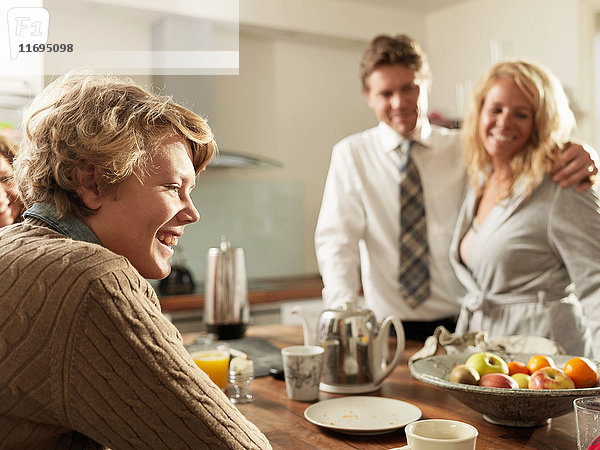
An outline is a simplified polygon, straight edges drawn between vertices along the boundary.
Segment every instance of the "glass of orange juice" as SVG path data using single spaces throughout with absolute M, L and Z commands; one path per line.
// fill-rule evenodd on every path
M 198 367 L 206 373 L 212 381 L 224 391 L 227 385 L 228 375 L 228 367 L 230 355 L 227 351 L 217 350 L 202 350 L 191 353 L 192 358 Z

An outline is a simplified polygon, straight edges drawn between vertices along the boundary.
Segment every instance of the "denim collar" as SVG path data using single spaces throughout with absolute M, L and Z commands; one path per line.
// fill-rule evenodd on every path
M 49 203 L 36 203 L 24 212 L 24 217 L 32 217 L 41 220 L 56 231 L 75 240 L 87 242 L 102 245 L 98 238 L 84 222 L 72 215 L 68 215 L 60 219 L 55 206 Z

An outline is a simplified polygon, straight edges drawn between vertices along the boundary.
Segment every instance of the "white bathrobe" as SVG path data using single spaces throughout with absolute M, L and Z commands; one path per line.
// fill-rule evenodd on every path
M 450 249 L 450 258 L 459 279 L 469 291 L 463 300 L 456 333 L 475 330 L 486 331 L 489 336 L 532 335 L 545 337 L 560 343 L 568 353 L 600 359 L 600 192 L 596 187 L 578 195 L 573 188 L 563 189 L 546 177 L 527 200 L 522 193 L 518 193 L 495 207 L 478 230 L 469 250 L 466 267 L 459 255 L 460 242 L 472 223 L 476 205 L 478 200 L 472 191 L 467 194 L 460 213 Z

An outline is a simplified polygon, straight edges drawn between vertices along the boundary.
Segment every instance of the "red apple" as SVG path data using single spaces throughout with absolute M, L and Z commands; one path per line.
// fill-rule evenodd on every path
M 510 389 L 516 389 L 520 387 L 517 381 L 511 377 L 505 374 L 501 373 L 491 373 L 483 375 L 479 381 L 479 386 Z
M 553 367 L 543 367 L 532 374 L 529 383 L 529 389 L 574 389 L 575 387 L 574 383 L 571 378 L 566 375 L 563 370 Z

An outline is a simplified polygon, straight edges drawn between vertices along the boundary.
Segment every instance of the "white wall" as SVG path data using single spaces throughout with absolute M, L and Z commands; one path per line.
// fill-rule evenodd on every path
M 579 42 L 578 51 L 580 62 L 580 77 L 579 86 L 580 104 L 587 118 L 582 126 L 582 135 L 600 151 L 600 66 L 595 59 L 600 51 L 600 41 L 598 37 L 600 33 L 600 0 L 580 0 L 579 11 Z
M 501 50 L 500 59 L 525 58 L 543 65 L 555 73 L 562 82 L 577 107 L 583 110 L 578 119 L 580 127 L 579 136 L 588 142 L 594 142 L 590 126 L 592 110 L 589 101 L 589 81 L 582 83 L 585 77 L 582 71 L 588 57 L 580 53 L 580 41 L 587 38 L 581 34 L 580 0 L 526 0 L 470 0 L 430 14 L 426 17 L 426 49 L 430 58 L 434 79 L 430 106 L 452 117 L 457 115 L 456 84 L 467 81 L 474 85 L 491 63 L 491 43 Z
M 377 123 L 363 100 L 358 75 L 358 63 L 363 48 L 353 44 L 345 45 L 324 38 L 317 40 L 264 37 L 240 33 L 240 76 L 220 76 L 215 78 L 215 111 L 211 122 L 220 148 L 253 153 L 282 161 L 283 169 L 230 169 L 219 171 L 208 171 L 201 176 L 198 187 L 228 180 L 235 182 L 245 181 L 250 186 L 258 186 L 264 180 L 298 184 L 302 192 L 298 211 L 279 223 L 280 228 L 295 229 L 289 221 L 300 221 L 301 234 L 288 235 L 289 242 L 275 242 L 276 236 L 272 236 L 272 243 L 285 252 L 286 246 L 293 247 L 292 241 L 299 241 L 303 249 L 302 258 L 291 275 L 317 272 L 313 243 L 314 232 L 332 147 L 340 138 Z M 275 261 L 258 258 L 249 269 L 259 278 L 285 269 Z M 251 212 L 238 209 L 232 212 L 240 220 Z M 211 205 L 198 205 L 200 209 Z M 269 215 L 266 208 L 262 213 Z
M 330 0 L 240 0 L 240 23 L 244 25 L 255 26 L 268 29 L 281 30 L 292 35 L 296 33 L 340 38 L 344 39 L 368 41 L 378 33 L 394 33 L 402 31 L 410 34 L 419 39 L 424 38 L 424 15 L 419 13 L 401 9 L 402 1 L 397 2 L 398 7 L 390 8 L 374 5 L 366 1 Z

